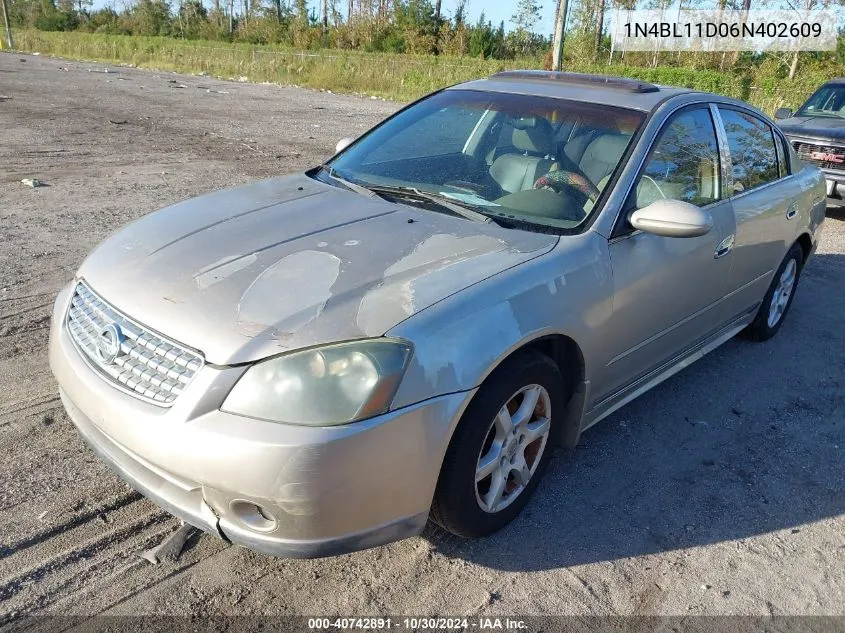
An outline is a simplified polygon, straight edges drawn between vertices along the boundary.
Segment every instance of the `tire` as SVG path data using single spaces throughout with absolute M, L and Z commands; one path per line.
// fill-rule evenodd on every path
M 548 465 L 563 416 L 566 398 L 563 378 L 555 363 L 548 357 L 536 351 L 524 351 L 507 360 L 487 378 L 469 405 L 457 427 L 446 453 L 440 474 L 431 511 L 431 519 L 446 530 L 461 537 L 475 538 L 488 536 L 511 522 L 529 501 Z M 476 482 L 476 474 L 480 472 L 482 464 L 493 468 L 490 475 Z M 515 423 L 516 432 L 506 433 L 508 419 Z M 530 401 L 536 393 L 537 405 L 529 411 Z M 501 487 L 501 494 L 495 494 Z
M 762 342 L 770 339 L 779 331 L 794 298 L 803 264 L 803 250 L 797 243 L 792 246 L 775 274 L 754 320 L 743 332 L 745 337 L 755 341 Z

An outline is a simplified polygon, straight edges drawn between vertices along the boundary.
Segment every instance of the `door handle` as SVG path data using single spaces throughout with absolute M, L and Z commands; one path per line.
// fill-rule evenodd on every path
M 789 206 L 786 212 L 786 219 L 789 220 L 793 219 L 797 215 L 798 211 L 798 202 L 793 201 Z
M 732 249 L 734 245 L 735 241 L 735 234 L 731 234 L 719 243 L 715 251 L 714 255 L 714 259 L 718 259 L 728 254 Z

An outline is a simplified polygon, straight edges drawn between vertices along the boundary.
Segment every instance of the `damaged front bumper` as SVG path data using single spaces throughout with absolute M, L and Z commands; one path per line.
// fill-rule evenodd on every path
M 62 401 L 70 417 L 89 446 L 131 486 L 183 521 L 231 542 L 271 555 L 300 558 L 326 556 L 364 549 L 419 534 L 425 526 L 441 463 L 452 431 L 473 392 L 446 395 L 374 418 L 340 427 L 321 428 L 276 424 L 221 412 L 218 407 L 245 368 L 205 366 L 171 407 L 160 407 L 138 399 L 113 387 L 87 366 L 61 322 L 68 297 L 67 290 L 58 297 L 51 330 L 50 365 L 59 383 Z

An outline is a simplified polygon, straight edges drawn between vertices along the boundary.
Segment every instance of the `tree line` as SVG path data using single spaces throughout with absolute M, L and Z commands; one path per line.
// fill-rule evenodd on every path
M 93 0 L 7 0 L 12 26 L 50 31 L 73 31 L 271 44 L 299 50 L 342 49 L 376 52 L 447 55 L 491 59 L 526 59 L 526 65 L 553 67 L 553 33 L 537 33 L 544 11 L 557 12 L 557 25 L 565 24 L 565 66 L 621 64 L 636 67 L 673 67 L 723 71 L 743 76 L 793 78 L 800 65 L 845 74 L 845 37 L 840 37 L 837 51 L 824 53 L 705 53 L 691 52 L 617 53 L 614 59 L 609 34 L 607 12 L 613 9 L 647 9 L 668 7 L 670 0 L 544 0 L 513 0 L 510 21 L 494 24 L 483 12 L 475 21 L 467 18 L 467 0 L 458 0 L 448 12 L 443 11 L 442 0 L 318 0 L 312 7 L 304 0 L 130 0 L 119 9 L 114 6 L 93 9 Z M 680 0 L 684 8 L 715 9 L 783 8 L 772 4 L 791 0 Z M 845 4 L 845 0 L 794 0 L 795 7 L 822 8 Z
M 494 24 L 482 13 L 475 21 L 466 18 L 467 0 L 460 0 L 448 17 L 442 10 L 442 0 L 321 0 L 318 7 L 309 7 L 305 0 L 135 0 L 118 10 L 113 5 L 93 10 L 93 0 L 8 0 L 12 26 L 50 31 L 80 31 L 112 34 L 174 37 L 178 38 L 239 41 L 257 44 L 278 44 L 300 49 L 338 48 L 380 52 L 453 55 L 503 59 L 542 55 L 550 44 L 549 36 L 537 34 L 535 28 L 541 14 L 537 0 L 519 0 L 512 19 L 514 28 L 507 28 L 504 21 Z

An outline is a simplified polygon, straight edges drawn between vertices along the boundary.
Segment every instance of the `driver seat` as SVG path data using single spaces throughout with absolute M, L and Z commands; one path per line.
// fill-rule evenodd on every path
M 555 161 L 554 155 L 555 149 L 554 131 L 551 125 L 545 118 L 537 116 L 525 116 L 513 121 L 512 145 L 521 153 L 511 153 L 500 156 L 495 160 L 490 168 L 490 174 L 506 193 L 515 193 L 532 188 L 536 180 L 550 171 Z

